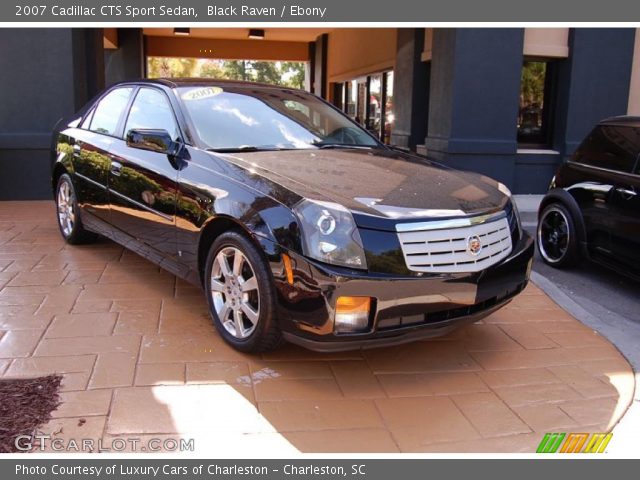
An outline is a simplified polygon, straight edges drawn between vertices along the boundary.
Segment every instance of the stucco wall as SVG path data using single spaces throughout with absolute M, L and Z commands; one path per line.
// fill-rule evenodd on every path
M 308 43 L 304 42 L 273 41 L 265 40 L 247 40 L 192 38 L 186 38 L 147 36 L 147 56 L 231 59 L 271 60 L 294 61 L 309 61 L 309 54 Z
M 523 55 L 528 56 L 551 58 L 566 58 L 569 54 L 568 40 L 569 36 L 569 28 L 524 28 L 524 36 Z M 422 56 L 422 61 L 430 61 L 432 57 L 433 39 L 433 28 L 426 28 L 425 35 L 424 49 Z
M 338 82 L 352 79 L 362 75 L 391 68 L 394 66 L 396 51 L 396 29 L 350 28 L 352 29 L 337 29 L 329 32 L 327 71 L 328 82 Z
M 548 58 L 566 58 L 569 54 L 568 40 L 569 36 L 569 28 L 526 28 L 524 34 L 524 41 L 523 54 L 526 56 L 536 56 Z

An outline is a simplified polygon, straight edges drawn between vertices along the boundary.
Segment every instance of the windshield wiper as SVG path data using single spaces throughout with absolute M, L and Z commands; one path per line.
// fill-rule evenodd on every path
M 244 145 L 236 147 L 208 148 L 205 150 L 213 152 L 222 153 L 254 152 L 265 151 L 299 150 L 296 148 L 292 148 L 272 146 L 261 146 Z M 317 148 L 322 149 L 370 149 L 374 148 L 373 146 L 337 143 L 322 143 L 313 143 L 312 145 Z
M 374 148 L 373 146 L 359 145 L 352 144 L 330 143 L 319 143 L 321 142 L 312 144 L 319 149 L 337 149 L 341 148 L 348 149 L 370 149 Z
M 261 146 L 244 145 L 237 147 L 210 148 L 208 148 L 205 150 L 218 153 L 225 153 L 248 152 L 271 151 L 293 150 L 291 148 L 272 146 Z
M 205 149 L 208 151 L 219 153 L 224 153 L 245 152 L 251 152 L 263 150 L 267 150 L 267 149 L 254 146 L 246 145 L 241 146 L 237 147 L 212 148 Z

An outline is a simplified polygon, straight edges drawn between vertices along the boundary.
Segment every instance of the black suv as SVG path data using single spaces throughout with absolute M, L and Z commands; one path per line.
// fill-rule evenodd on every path
M 585 139 L 571 158 L 559 168 L 540 207 L 537 235 L 537 243 L 543 260 L 553 267 L 564 267 L 574 264 L 581 257 L 586 257 L 638 279 L 640 278 L 640 117 L 623 116 L 607 119 L 599 123 Z

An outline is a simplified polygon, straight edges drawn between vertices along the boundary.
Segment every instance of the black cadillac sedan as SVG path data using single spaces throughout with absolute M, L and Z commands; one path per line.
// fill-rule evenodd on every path
M 540 207 L 537 235 L 537 242 L 542 259 L 549 265 L 559 268 L 573 265 L 581 259 L 589 259 L 640 280 L 640 117 L 625 116 L 602 120 L 587 136 L 570 159 L 559 168 Z
M 256 352 L 276 348 L 284 339 L 318 351 L 344 350 L 400 343 L 415 339 L 445 334 L 456 326 L 482 318 L 507 303 L 527 285 L 533 252 L 533 241 L 520 227 L 518 215 L 507 188 L 488 177 L 460 171 L 386 147 L 331 105 L 306 92 L 258 84 L 190 79 L 129 82 L 111 87 L 72 118 L 61 121 L 54 134 L 53 185 L 61 234 L 71 245 L 91 240 L 98 234 L 111 238 L 186 280 L 202 286 L 209 305 L 213 323 L 224 339 L 238 350 Z

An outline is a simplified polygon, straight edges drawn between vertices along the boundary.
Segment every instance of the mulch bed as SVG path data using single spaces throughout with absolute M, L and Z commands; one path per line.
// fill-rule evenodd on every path
M 52 375 L 31 379 L 12 379 L 0 380 L 0 453 L 8 453 L 19 452 L 14 443 L 15 439 L 20 435 L 34 435 L 37 428 L 50 420 L 52 411 L 56 409 L 60 403 L 58 394 L 62 377 L 58 375 Z

